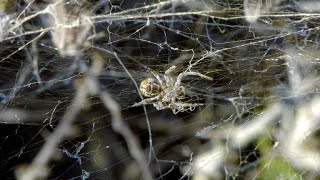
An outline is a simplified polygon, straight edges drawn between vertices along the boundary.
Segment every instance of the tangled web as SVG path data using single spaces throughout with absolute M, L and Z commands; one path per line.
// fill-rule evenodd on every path
M 319 136 L 320 118 L 319 73 L 319 50 L 320 5 L 317 1 L 283 0 L 268 1 L 248 0 L 206 0 L 202 1 L 188 0 L 142 0 L 136 1 L 100 0 L 2 0 L 0 4 L 0 152 L 0 179 L 32 180 L 37 179 L 249 179 L 318 179 L 320 170 Z

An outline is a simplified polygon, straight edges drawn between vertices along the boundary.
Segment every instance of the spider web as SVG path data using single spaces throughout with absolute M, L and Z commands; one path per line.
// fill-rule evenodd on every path
M 0 175 L 1 179 L 198 179 L 315 179 L 319 178 L 320 162 L 318 129 L 320 121 L 319 76 L 319 3 L 315 1 L 259 1 L 249 0 L 239 1 L 209 0 L 197 1 L 187 0 L 153 1 L 64 0 L 47 1 L 21 0 L 7 1 L 0 1 L 0 122 Z M 188 102 L 205 104 L 193 110 L 175 114 L 169 109 L 159 111 L 151 105 L 132 107 L 134 103 L 142 100 L 138 84 L 152 75 L 147 72 L 148 67 L 161 75 L 173 65 L 177 66 L 176 76 L 183 72 L 193 71 L 212 77 L 212 82 L 193 76 L 186 76 L 181 84 L 194 95 Z

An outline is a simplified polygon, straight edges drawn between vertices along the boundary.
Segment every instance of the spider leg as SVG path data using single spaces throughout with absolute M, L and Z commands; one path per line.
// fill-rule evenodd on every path
M 179 74 L 175 83 L 172 89 L 172 90 L 174 94 L 171 99 L 171 100 L 173 104 L 178 104 L 175 101 L 175 97 L 177 97 L 178 89 L 179 91 L 180 85 L 181 83 L 183 78 L 187 76 L 198 76 L 205 79 L 210 80 L 214 80 L 210 77 L 197 72 L 183 72 Z M 185 104 L 185 105 L 191 107 L 189 106 L 193 104 Z
M 205 104 L 197 103 L 173 103 L 174 107 L 172 107 L 172 111 L 175 115 L 176 114 L 180 112 L 183 112 L 187 110 L 193 111 L 196 107 L 204 105 Z
M 177 66 L 171 66 L 167 71 L 166 69 L 164 76 L 166 83 L 166 87 L 173 87 L 174 85 L 174 79 L 173 79 L 171 74 L 175 71 L 176 67 Z
M 187 76 L 198 76 L 204 79 L 210 80 L 210 81 L 214 79 L 210 77 L 197 72 L 182 72 L 184 73 L 180 73 L 177 78 L 176 82 L 173 89 L 176 91 L 179 86 L 180 86 L 182 79 L 183 78 Z
M 158 73 L 153 70 L 149 68 L 147 72 L 150 72 L 159 82 L 162 88 L 163 86 L 164 88 L 164 84 L 161 78 Z
M 160 95 L 160 94 L 156 96 L 151 98 L 144 99 L 141 101 L 137 103 L 135 103 L 131 106 L 129 107 L 135 107 L 148 104 L 153 104 L 154 102 L 152 101 L 159 100 L 161 96 Z
M 176 68 L 176 66 L 172 65 L 174 66 L 171 66 L 167 71 L 166 69 L 165 74 L 169 75 L 172 74 L 172 71 L 173 73 Z

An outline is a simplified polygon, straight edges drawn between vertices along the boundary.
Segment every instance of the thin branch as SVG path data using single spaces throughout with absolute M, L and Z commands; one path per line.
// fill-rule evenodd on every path
M 76 116 L 79 112 L 81 110 L 82 106 L 85 102 L 87 95 L 86 87 L 82 84 L 78 84 L 80 85 L 76 88 L 77 90 L 76 94 L 74 97 L 70 106 L 70 110 L 66 113 L 63 119 L 61 120 L 56 129 L 53 133 L 49 135 L 44 145 L 34 159 L 30 166 L 22 173 L 17 172 L 17 179 L 22 180 L 29 180 L 43 178 L 47 177 L 48 169 L 48 164 L 56 151 L 56 149 L 60 142 L 65 138 L 71 135 L 70 133 L 72 129 L 72 124 L 75 120 Z
M 145 180 L 152 180 L 153 178 L 152 174 L 148 168 L 148 164 L 144 156 L 143 150 L 140 144 L 138 139 L 128 126 L 122 119 L 120 108 L 119 104 L 106 92 L 104 91 L 100 91 L 100 88 L 98 87 L 99 83 L 96 78 L 97 77 L 92 77 L 89 79 L 87 79 L 88 87 L 92 87 L 93 91 L 97 91 L 97 93 L 104 104 L 105 107 L 111 112 L 112 116 L 112 126 L 114 130 L 115 131 L 123 136 L 126 141 L 129 151 L 132 156 L 137 162 L 141 168 Z M 95 52 L 94 62 L 93 69 L 94 72 L 90 74 L 97 76 L 100 74 L 103 60 L 101 56 L 96 53 Z

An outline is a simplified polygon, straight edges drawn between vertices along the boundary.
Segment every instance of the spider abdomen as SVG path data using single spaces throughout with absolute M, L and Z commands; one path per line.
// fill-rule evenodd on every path
M 148 97 L 153 97 L 159 95 L 162 90 L 160 84 L 155 80 L 157 79 L 152 78 L 148 78 L 144 80 L 143 80 L 140 85 L 140 91 L 143 96 Z

